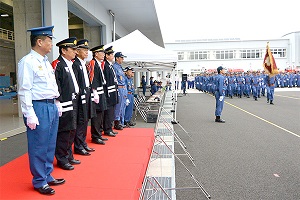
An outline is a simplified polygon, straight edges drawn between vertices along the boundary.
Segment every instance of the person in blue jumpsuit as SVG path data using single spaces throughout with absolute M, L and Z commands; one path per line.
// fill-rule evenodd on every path
M 244 92 L 246 97 L 249 98 L 250 98 L 251 83 L 251 77 L 250 72 L 247 72 L 247 76 L 246 74 L 244 78 L 245 80 L 245 88 Z
M 141 85 L 143 90 L 143 94 L 145 97 L 146 93 L 146 83 L 145 76 L 143 74 L 141 81 Z
M 228 88 L 228 96 L 231 98 L 233 98 L 233 96 L 235 89 L 236 79 L 233 75 L 233 73 L 230 73 L 230 76 L 228 78 L 228 85 L 229 83 Z
M 253 72 L 253 77 L 252 75 L 251 81 L 252 91 L 254 100 L 257 101 L 257 99 L 260 94 L 259 83 L 260 85 L 259 81 L 260 82 L 259 78 L 261 78 L 255 73 L 257 72 Z
M 152 83 L 154 84 L 151 86 L 151 95 L 155 94 L 158 90 L 158 88 L 157 84 L 158 84 L 156 80 Z
M 267 74 L 266 79 L 265 83 L 266 81 L 267 91 L 267 103 L 269 103 L 273 105 L 274 104 L 273 102 L 274 98 L 275 82 L 275 77 L 273 76 L 268 75 Z
M 63 179 L 55 179 L 51 174 L 53 170 L 53 165 L 56 143 L 57 134 L 59 119 L 62 113 L 61 106 L 55 104 L 55 100 L 59 95 L 58 88 L 55 77 L 54 72 L 46 54 L 51 53 L 52 43 L 52 31 L 54 26 L 30 28 L 31 34 L 30 38 L 32 50 L 18 62 L 18 82 L 19 84 L 18 93 L 27 134 L 28 150 L 30 170 L 33 177 L 32 183 L 35 190 L 44 195 L 54 195 L 56 191 L 49 186 L 62 184 L 66 181 Z
M 225 83 L 225 79 L 223 75 L 225 72 L 224 68 L 221 66 L 217 68 L 217 70 L 218 74 L 216 78 L 216 85 L 215 96 L 216 102 L 215 117 L 215 122 L 224 123 L 225 123 L 225 120 L 221 119 L 221 116 L 223 108 L 225 95 L 226 86 Z
M 123 52 L 119 52 L 115 53 L 115 63 L 113 64 L 113 68 L 117 79 L 118 85 L 118 89 L 119 101 L 117 105 L 116 106 L 114 114 L 114 128 L 117 130 L 122 130 L 124 125 L 124 120 L 126 104 L 127 95 L 127 91 L 125 83 L 125 80 L 126 78 L 121 65 L 123 62 L 125 56 L 121 53 Z
M 296 75 L 296 84 L 299 89 L 300 86 L 300 71 L 298 71 Z
M 264 71 L 263 71 L 260 77 L 261 89 L 261 95 L 264 96 L 265 96 L 266 85 L 265 81 L 266 79 L 266 75 Z
M 131 121 L 132 115 L 133 115 L 134 103 L 134 96 L 135 90 L 133 80 L 134 73 L 132 68 L 129 66 L 125 68 L 124 71 L 126 75 L 126 81 L 125 81 L 128 93 L 127 98 L 128 100 L 126 104 L 125 115 L 125 126 L 128 127 L 135 126 L 136 124 Z

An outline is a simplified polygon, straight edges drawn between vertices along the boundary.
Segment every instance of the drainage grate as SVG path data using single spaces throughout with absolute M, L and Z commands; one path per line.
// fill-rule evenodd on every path
M 163 144 L 161 145 L 155 145 L 153 149 L 153 154 L 152 152 L 151 158 L 172 158 L 172 154 L 173 155 L 171 151 Z M 172 145 L 168 145 L 171 149 L 172 149 Z
M 171 134 L 170 131 L 168 129 L 164 128 L 158 128 L 156 133 L 160 135 L 161 136 L 172 136 L 172 132 Z
M 169 199 L 156 182 L 156 181 L 160 184 L 163 189 L 172 188 L 172 178 L 170 177 L 147 177 L 147 180 L 144 197 L 143 199 L 152 200 L 167 200 Z M 172 190 L 165 190 L 165 191 L 171 199 L 175 199 L 175 197 L 172 197 Z

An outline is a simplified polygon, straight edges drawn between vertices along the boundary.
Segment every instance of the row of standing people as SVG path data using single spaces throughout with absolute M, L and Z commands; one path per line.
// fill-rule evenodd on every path
M 74 170 L 74 165 L 82 163 L 75 159 L 73 153 L 88 156 L 96 149 L 88 147 L 86 140 L 88 123 L 91 118 L 91 132 L 92 142 L 98 144 L 105 144 L 106 138 L 102 137 L 103 134 L 114 138 L 118 132 L 113 130 L 113 121 L 120 120 L 116 113 L 122 113 L 121 118 L 125 116 L 126 107 L 128 110 L 127 119 L 129 123 L 132 116 L 134 87 L 132 80 L 132 68 L 127 67 L 125 71 L 127 75 L 122 77 L 126 80 L 122 86 L 118 80 L 119 75 L 114 66 L 122 63 L 124 55 L 120 52 L 115 54 L 112 47 L 105 49 L 103 45 L 92 48 L 93 58 L 87 67 L 85 60 L 88 56 L 88 40 L 84 39 L 79 41 L 74 37 L 68 38 L 55 44 L 59 49 L 59 56 L 51 65 L 46 55 L 52 50 L 52 34 L 53 26 L 29 29 L 31 33 L 30 39 L 32 48 L 29 54 L 23 57 L 18 64 L 18 77 L 19 89 L 18 93 L 25 124 L 27 128 L 28 152 L 31 172 L 33 176 L 32 183 L 35 190 L 42 194 L 49 195 L 55 194 L 55 190 L 49 187 L 65 183 L 65 179 L 55 179 L 51 174 L 53 170 L 54 154 L 57 161 L 57 166 L 65 170 Z M 115 128 L 122 129 L 121 124 L 117 127 L 115 122 Z M 126 101 L 121 101 L 123 96 Z M 74 143 L 74 151 L 71 149 Z M 121 87 L 124 91 L 120 91 Z
M 274 91 L 276 81 L 275 76 L 270 76 L 264 73 L 256 72 L 249 72 L 245 74 L 241 73 L 236 74 L 232 73 L 224 74 L 225 95 L 229 97 L 229 98 L 233 98 L 233 96 L 238 96 L 236 97 L 241 98 L 244 96 L 248 98 L 252 95 L 255 101 L 262 96 L 265 96 L 267 93 L 267 102 L 273 105 Z M 210 93 L 214 93 L 216 85 L 215 83 L 216 79 L 216 74 L 202 74 L 195 77 L 196 87 L 198 90 Z
M 280 88 L 289 87 L 289 88 L 296 87 L 300 87 L 300 71 L 296 72 L 282 72 L 276 75 L 275 78 L 275 87 L 282 87 Z

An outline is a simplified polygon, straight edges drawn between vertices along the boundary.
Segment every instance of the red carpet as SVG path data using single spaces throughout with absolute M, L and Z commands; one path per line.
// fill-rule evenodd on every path
M 134 200 L 139 198 L 140 191 L 145 174 L 147 166 L 152 150 L 154 139 L 154 129 L 148 128 L 127 128 L 119 132 L 116 138 L 109 137 L 105 145 L 99 145 L 91 143 L 89 138 L 88 140 L 89 146 L 97 150 L 90 156 L 75 155 L 75 159 L 81 160 L 81 165 L 75 165 L 75 169 L 71 171 L 66 171 L 56 167 L 56 160 L 54 165 L 55 167 L 53 174 L 54 178 L 64 178 L 66 183 L 59 186 L 53 186 L 57 194 L 50 196 L 44 196 L 33 190 L 31 182 L 32 177 L 29 170 L 28 155 L 26 154 L 14 160 L 0 168 L 0 199 L 31 199 L 81 199 L 116 200 L 120 199 L 129 200 Z

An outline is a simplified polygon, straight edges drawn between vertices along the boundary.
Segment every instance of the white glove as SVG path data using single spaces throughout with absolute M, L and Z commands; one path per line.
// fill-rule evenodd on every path
M 130 103 L 129 99 L 126 99 L 126 103 L 125 101 L 126 105 L 127 107 Z
M 220 96 L 219 99 L 219 101 L 223 101 L 224 97 L 225 96 Z
M 97 92 L 97 90 L 93 90 L 94 97 L 94 101 L 97 105 L 99 102 L 99 96 Z
M 63 116 L 62 115 L 62 106 L 60 102 L 61 101 L 55 100 L 55 103 L 58 109 L 59 117 Z
M 27 122 L 26 122 L 28 127 L 32 130 L 36 129 L 36 125 L 39 125 L 39 122 L 37 117 L 36 116 L 36 115 L 32 116 L 27 117 Z

